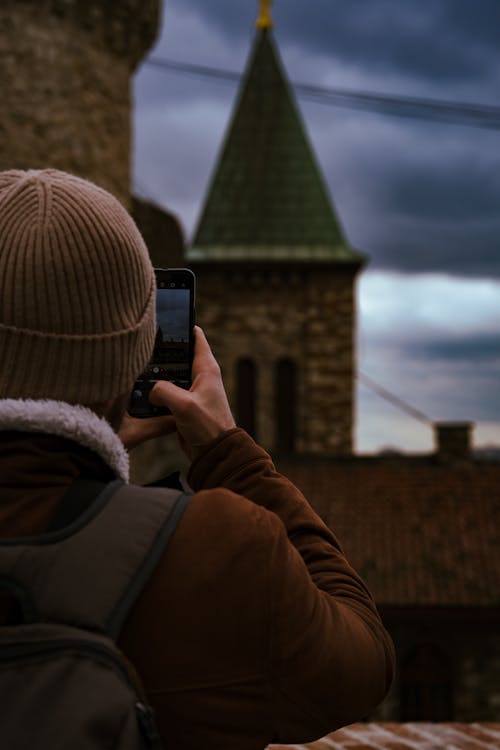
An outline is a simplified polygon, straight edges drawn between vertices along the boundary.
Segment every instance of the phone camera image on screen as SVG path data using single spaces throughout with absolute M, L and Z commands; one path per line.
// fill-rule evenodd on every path
M 152 369 L 155 374 L 155 368 L 161 367 L 163 378 L 175 381 L 185 386 L 190 378 L 190 291 L 185 288 L 175 288 L 170 287 L 158 289 L 156 301 L 157 329 L 152 360 Z
M 150 361 L 145 370 L 137 380 L 134 386 L 129 405 L 129 413 L 136 417 L 146 417 L 169 413 L 167 409 L 155 407 L 149 402 L 149 393 L 158 380 L 168 380 L 183 388 L 189 389 L 191 382 L 191 372 L 194 343 L 194 298 L 195 276 L 189 269 L 155 269 L 157 285 L 156 300 L 156 312 L 157 326 L 153 352 Z

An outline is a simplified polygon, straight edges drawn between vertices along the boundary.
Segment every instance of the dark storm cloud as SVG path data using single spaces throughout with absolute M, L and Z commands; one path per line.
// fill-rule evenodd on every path
M 409 271 L 439 271 L 468 276 L 500 276 L 500 131 L 415 120 L 316 104 L 301 98 L 298 102 L 348 240 L 371 258 L 370 268 Z M 500 0 L 342 0 L 317 0 L 313 5 L 305 0 L 275 0 L 276 37 L 291 79 L 321 81 L 330 69 L 336 71 L 336 85 L 372 91 L 387 87 L 395 93 L 497 103 L 500 86 L 499 46 Z M 173 192 L 178 202 L 176 209 L 187 222 L 187 234 L 191 234 L 227 125 L 237 89 L 234 84 L 164 72 L 144 66 L 136 96 L 138 107 L 144 114 L 143 136 L 136 153 L 142 164 L 137 181 L 142 194 L 156 196 L 168 206 Z M 258 2 L 251 0 L 244 6 L 231 0 L 166 0 L 165 28 L 155 55 L 241 71 L 249 51 Z M 184 35 L 169 31 L 169 12 L 183 19 L 180 27 Z M 373 73 L 386 70 L 387 78 Z
M 384 219 L 383 225 L 374 217 L 372 230 L 367 223 L 369 238 L 363 248 L 367 250 L 371 260 L 370 269 L 401 270 L 407 272 L 446 272 L 455 276 L 500 278 L 500 220 L 492 227 L 479 226 L 466 232 L 463 225 L 434 225 L 416 220 L 401 221 L 396 217 L 391 216 Z
M 308 14 L 307 22 L 291 9 L 288 15 L 290 32 L 294 28 L 311 47 L 339 57 L 384 70 L 397 69 L 414 77 L 446 80 L 488 74 L 492 56 L 496 60 L 498 39 L 495 35 L 500 19 L 500 8 L 497 0 L 479 0 L 478 4 L 465 0 L 378 0 L 358 0 L 354 3 L 324 0 L 315 4 L 315 12 Z
M 395 69 L 416 78 L 450 81 L 463 78 L 490 77 L 494 69 L 498 72 L 498 29 L 500 25 L 500 5 L 497 0 L 398 0 L 317 0 L 313 3 L 275 0 L 274 15 L 281 42 L 298 44 L 316 54 L 326 54 L 336 59 L 351 62 L 357 66 L 389 71 Z M 206 23 L 215 25 L 230 38 L 247 35 L 247 27 L 242 22 L 242 5 L 231 0 L 187 0 L 186 5 L 191 6 L 203 17 Z
M 478 165 L 455 161 L 433 168 L 421 161 L 405 171 L 397 171 L 387 175 L 379 194 L 379 204 L 383 210 L 389 208 L 401 215 L 411 216 L 419 220 L 439 220 L 443 222 L 450 220 L 459 220 L 463 222 L 496 220 L 500 212 L 500 173 L 492 167 L 484 168 Z
M 440 271 L 469 276 L 500 276 L 500 132 L 446 124 L 435 124 L 363 114 L 332 113 L 322 114 L 308 107 L 306 119 L 318 125 L 317 152 L 349 241 L 371 257 L 371 268 L 413 271 Z
M 435 156 L 435 164 L 429 164 L 427 158 L 416 153 L 414 163 L 386 164 L 383 179 L 376 179 L 377 170 L 370 181 L 369 166 L 365 172 L 364 189 L 370 196 L 370 205 L 365 214 L 365 226 L 364 237 L 373 267 L 417 271 L 431 270 L 478 276 L 500 276 L 500 169 L 492 158 L 489 163 L 482 163 L 473 155 L 447 159 L 440 163 L 439 156 Z M 354 214 L 360 215 L 354 205 L 348 210 Z
M 426 341 L 419 343 L 412 342 L 411 349 L 413 356 L 417 355 L 429 360 L 436 361 L 448 360 L 457 363 L 463 362 L 475 365 L 481 365 L 500 362 L 500 333 L 493 334 L 476 334 L 472 336 Z

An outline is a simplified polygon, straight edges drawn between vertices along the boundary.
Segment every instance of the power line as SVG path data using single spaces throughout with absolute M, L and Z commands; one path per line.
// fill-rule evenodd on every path
M 461 102 L 454 102 L 425 98 L 390 95 L 338 88 L 332 88 L 296 82 L 291 83 L 299 97 L 306 98 L 322 104 L 360 110 L 380 112 L 384 114 L 452 123 L 496 130 L 500 130 L 500 107 Z M 152 57 L 144 61 L 145 65 L 173 72 L 199 77 L 206 77 L 225 82 L 238 83 L 243 75 L 234 71 L 196 64 L 187 63 L 161 58 Z
M 152 67 L 193 75 L 196 77 L 207 77 L 234 82 L 240 81 L 241 77 L 240 73 L 208 66 L 180 62 L 167 59 L 150 57 L 145 60 L 143 64 Z
M 427 425 L 432 425 L 435 423 L 429 417 L 392 393 L 377 383 L 367 375 L 359 370 L 357 376 L 358 380 L 380 396 L 402 411 Z
M 382 112 L 387 114 L 455 123 L 500 130 L 500 107 L 446 101 L 422 98 L 376 94 L 366 92 L 324 87 L 291 82 L 298 95 L 327 105 Z M 241 74 L 234 71 L 158 58 L 149 58 L 143 63 L 149 66 L 199 77 L 206 77 L 237 84 L 241 79 Z M 426 415 L 376 382 L 362 371 L 358 371 L 357 379 L 378 395 L 400 410 L 426 425 L 433 426 L 433 421 Z

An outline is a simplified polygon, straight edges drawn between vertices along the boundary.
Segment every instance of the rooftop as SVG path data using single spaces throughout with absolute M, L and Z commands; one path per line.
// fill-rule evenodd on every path
M 212 180 L 192 246 L 188 248 L 187 257 L 189 261 L 321 261 L 361 263 L 363 259 L 347 243 L 331 202 L 325 182 L 316 161 L 269 26 L 265 14 L 257 32 L 253 48 L 232 118 Z
M 279 750 L 351 750 L 498 750 L 500 746 L 500 724 L 476 723 L 470 724 L 392 723 L 367 723 L 351 725 L 335 732 L 321 740 L 303 745 L 271 745 L 268 749 Z
M 335 531 L 350 562 L 366 581 L 379 605 L 391 607 L 453 607 L 500 608 L 500 462 L 467 460 L 457 464 L 440 460 L 436 456 L 420 457 L 403 457 L 291 458 L 278 461 L 279 469 L 299 487 L 326 523 Z

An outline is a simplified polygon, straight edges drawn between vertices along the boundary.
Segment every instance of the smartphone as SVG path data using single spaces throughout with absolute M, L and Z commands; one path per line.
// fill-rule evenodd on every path
M 151 417 L 170 413 L 166 407 L 157 407 L 150 403 L 148 396 L 150 391 L 159 380 L 168 380 L 183 388 L 189 389 L 191 385 L 191 372 L 194 348 L 195 298 L 195 276 L 190 269 L 155 269 L 157 290 L 156 295 L 156 306 L 157 328 L 153 354 L 145 370 L 136 381 L 130 398 L 129 411 L 131 416 L 139 418 Z

